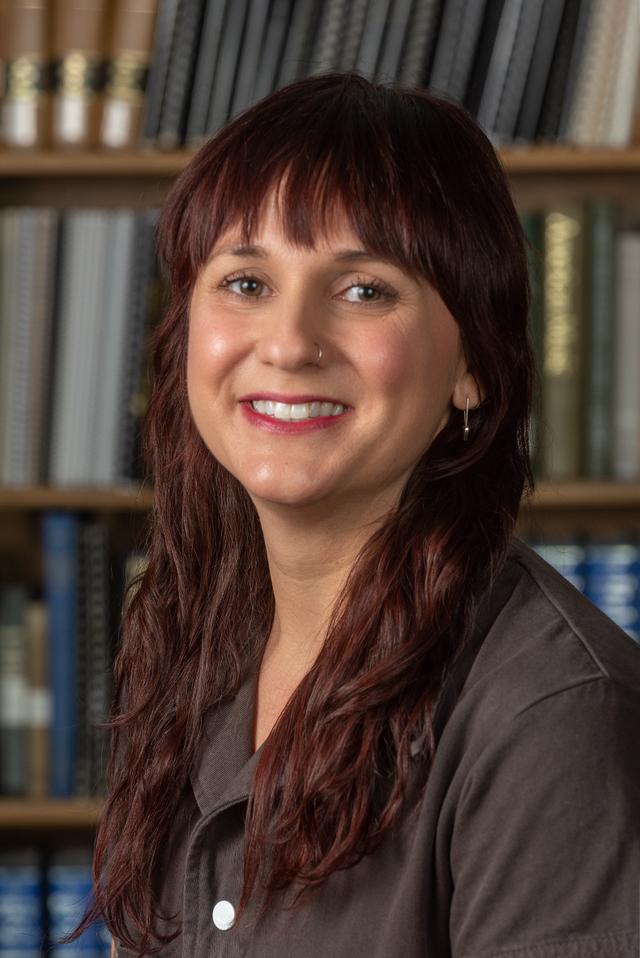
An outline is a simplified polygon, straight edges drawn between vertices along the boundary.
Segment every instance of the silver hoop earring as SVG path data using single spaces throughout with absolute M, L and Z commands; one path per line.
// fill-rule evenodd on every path
M 466 400 L 466 406 L 464 412 L 464 422 L 463 437 L 463 441 L 467 441 L 469 437 L 468 412 L 469 414 L 469 398 L 467 395 Z
M 322 349 L 319 344 L 316 343 L 318 353 L 317 357 L 316 362 L 320 362 L 322 358 L 323 353 Z

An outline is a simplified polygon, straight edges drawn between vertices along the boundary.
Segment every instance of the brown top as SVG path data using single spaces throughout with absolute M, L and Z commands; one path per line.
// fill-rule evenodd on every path
M 206 737 L 158 871 L 157 890 L 162 908 L 182 913 L 184 931 L 161 955 L 175 958 L 435 958 L 639 958 L 640 826 L 640 647 L 520 539 L 514 538 L 508 562 L 478 616 L 476 639 L 440 698 L 435 716 L 437 748 L 429 782 L 417 812 L 387 834 L 378 849 L 351 868 L 334 873 L 300 912 L 275 907 L 251 935 L 233 926 L 233 908 L 241 888 L 244 815 L 258 752 L 250 754 L 256 671 L 249 674 L 235 697 L 207 715 Z

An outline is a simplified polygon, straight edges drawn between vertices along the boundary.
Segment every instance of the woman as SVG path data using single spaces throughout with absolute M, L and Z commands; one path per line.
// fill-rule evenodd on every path
M 115 670 L 116 699 L 109 789 L 95 849 L 96 911 L 104 915 L 120 955 L 405 958 L 637 955 L 640 658 L 634 642 L 513 534 L 521 496 L 533 490 L 527 436 L 534 374 L 527 324 L 529 293 L 525 242 L 500 164 L 487 138 L 462 108 L 423 91 L 379 86 L 353 74 L 324 74 L 292 83 L 243 113 L 207 143 L 176 182 L 160 217 L 158 246 L 169 275 L 172 300 L 154 342 L 154 389 L 145 424 L 145 446 L 156 486 L 148 542 L 149 564 L 127 608 Z

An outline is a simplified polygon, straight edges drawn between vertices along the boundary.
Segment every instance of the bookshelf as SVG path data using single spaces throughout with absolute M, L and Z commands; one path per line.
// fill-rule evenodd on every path
M 140 210 L 160 205 L 173 180 L 187 164 L 195 151 L 22 150 L 0 149 L 0 206 L 38 204 L 62 207 L 95 205 L 98 186 L 100 208 L 125 206 Z M 640 219 L 640 145 L 622 150 L 536 146 L 500 150 L 501 159 L 509 177 L 516 203 L 523 212 L 563 200 L 605 195 L 623 204 L 625 219 L 636 226 Z M 38 582 L 40 569 L 36 523 L 39 513 L 53 508 L 99 515 L 108 522 L 117 548 L 124 550 L 141 528 L 153 503 L 153 490 L 132 485 L 117 488 L 75 487 L 30 487 L 0 488 L 0 575 L 18 571 L 27 581 Z M 539 479 L 533 501 L 522 505 L 517 532 L 524 536 L 541 533 L 556 535 L 579 529 L 606 534 L 640 533 L 640 481 L 577 481 L 553 483 Z M 46 834 L 69 828 L 90 833 L 99 821 L 101 799 L 43 800 L 0 798 L 0 833 L 37 829 Z

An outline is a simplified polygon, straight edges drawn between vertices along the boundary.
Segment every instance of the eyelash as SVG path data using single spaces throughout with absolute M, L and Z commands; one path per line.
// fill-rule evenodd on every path
M 357 288 L 368 288 L 377 290 L 381 294 L 381 298 L 371 301 L 374 304 L 383 301 L 390 302 L 397 299 L 397 293 L 387 284 L 379 280 L 367 281 L 362 277 L 357 277 L 356 282 L 349 285 L 348 289 Z M 260 284 L 266 285 L 254 275 L 245 272 L 230 275 L 224 278 L 219 285 L 218 289 L 227 290 L 232 283 L 247 279 L 255 281 Z M 262 297 L 246 296 L 242 294 L 236 294 L 232 292 L 232 295 L 239 295 L 243 298 L 252 299 L 259 299 Z M 360 305 L 368 305 L 365 301 L 358 303 L 349 301 L 349 305 L 357 306 Z

